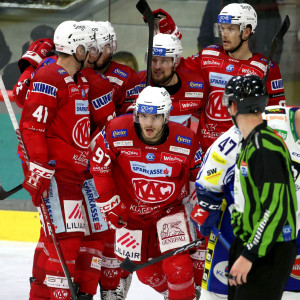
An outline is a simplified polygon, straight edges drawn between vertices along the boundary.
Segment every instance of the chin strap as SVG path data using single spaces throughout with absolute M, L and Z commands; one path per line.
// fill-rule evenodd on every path
M 236 48 L 231 51 L 227 51 L 230 53 L 233 53 L 237 51 L 239 48 L 240 50 L 240 48 L 245 41 L 249 40 L 249 39 L 252 34 L 252 32 L 249 36 L 248 39 L 244 40 L 242 38 L 242 33 L 243 35 L 242 31 L 240 35 L 241 40 L 239 44 Z

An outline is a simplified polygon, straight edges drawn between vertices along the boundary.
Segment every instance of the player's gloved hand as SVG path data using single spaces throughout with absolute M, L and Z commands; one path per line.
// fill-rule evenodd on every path
M 170 14 L 168 14 L 165 10 L 161 9 L 157 9 L 157 10 L 152 11 L 155 21 L 155 29 L 156 33 L 171 34 L 176 35 L 180 40 L 182 37 L 182 35 L 175 23 Z
M 107 223 L 110 228 L 113 229 L 125 227 L 128 224 L 126 223 L 127 219 L 126 206 L 123 202 L 122 204 L 120 197 L 118 195 L 114 195 L 109 201 L 103 203 L 99 202 L 96 203 L 99 207 L 102 215 L 104 219 Z
M 45 58 L 49 56 L 54 52 L 55 48 L 55 47 L 54 43 L 52 39 L 39 39 L 32 43 L 29 48 L 21 58 L 18 62 L 19 70 L 20 68 L 21 73 L 23 73 L 26 68 L 30 65 L 32 65 L 35 69 L 41 61 Z
M 196 192 L 198 200 L 198 202 L 191 213 L 190 218 L 194 225 L 200 232 L 204 236 L 209 236 L 212 227 L 217 225 L 219 221 L 220 217 L 220 211 L 222 203 L 223 195 L 222 193 L 217 193 L 211 192 L 197 188 Z
M 29 169 L 26 175 L 22 185 L 30 194 L 32 198 L 32 201 L 35 206 L 39 206 L 41 202 L 41 196 L 48 197 L 48 193 L 50 185 L 50 181 L 55 172 L 55 162 L 51 161 L 49 164 L 45 163 L 35 162 L 29 162 Z

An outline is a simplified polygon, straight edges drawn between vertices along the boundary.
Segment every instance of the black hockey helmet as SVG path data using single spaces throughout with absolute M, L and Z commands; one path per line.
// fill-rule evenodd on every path
M 231 104 L 231 102 L 235 102 L 237 105 L 237 114 L 244 114 L 260 112 L 264 112 L 265 108 L 267 105 L 269 98 L 268 94 L 266 93 L 266 89 L 262 79 L 256 75 L 247 75 L 243 76 L 236 76 L 231 78 L 226 85 L 222 100 L 222 104 L 228 108 Z

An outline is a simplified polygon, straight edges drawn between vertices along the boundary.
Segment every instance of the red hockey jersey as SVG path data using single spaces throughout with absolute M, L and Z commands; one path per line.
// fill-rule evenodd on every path
M 106 76 L 97 72 L 92 68 L 84 68 L 81 72 L 85 77 L 88 81 L 90 86 L 89 93 L 90 106 L 91 120 L 91 133 L 93 134 L 97 128 L 101 130 L 105 125 L 108 121 L 116 116 L 115 110 L 115 106 L 113 100 L 113 88 Z
M 172 104 L 172 109 L 170 113 L 170 120 L 181 124 L 189 127 L 191 122 L 191 118 L 192 114 L 196 113 L 200 113 L 205 106 L 207 100 L 208 92 L 208 85 L 200 72 L 195 72 L 187 71 L 183 69 L 176 71 L 181 85 L 179 89 L 174 89 L 173 87 L 165 86 L 171 96 Z M 138 75 L 141 87 L 141 91 L 145 87 L 146 79 L 146 71 L 140 71 Z M 153 86 L 153 82 L 151 80 L 151 86 Z
M 198 132 L 203 150 L 206 151 L 211 144 L 224 132 L 228 130 L 232 126 L 232 122 L 226 108 L 222 104 L 222 97 L 225 86 L 231 77 L 239 75 L 253 74 L 264 77 L 267 67 L 267 58 L 260 54 L 255 54 L 248 60 L 239 60 L 231 58 L 220 45 L 211 45 L 203 50 L 195 56 L 186 59 L 182 59 L 178 68 L 181 69 L 196 71 L 201 71 L 203 75 L 209 83 L 209 97 L 203 113 L 201 114 L 200 121 L 198 128 Z M 285 105 L 285 99 L 283 83 L 280 71 L 278 65 L 272 62 L 267 82 L 267 88 L 270 98 L 268 105 Z
M 54 160 L 56 164 L 55 176 L 61 180 L 78 183 L 82 183 L 84 171 L 88 168 L 88 159 L 90 155 L 90 116 L 88 96 L 89 89 L 89 85 L 85 77 L 78 73 L 75 75 L 77 79 L 76 83 L 70 75 L 61 67 L 54 63 L 39 69 L 31 81 L 21 117 L 21 129 L 26 147 L 31 161 L 39 161 L 47 163 L 50 160 Z
M 110 65 L 108 69 L 105 73 L 105 75 L 109 80 L 113 86 L 113 98 L 116 108 L 116 112 L 118 116 L 127 113 L 127 109 L 134 103 L 139 94 L 140 88 L 136 72 L 128 66 L 121 64 L 117 62 L 111 61 Z
M 120 195 L 121 200 L 126 204 L 129 213 L 131 217 L 142 222 L 158 216 L 164 208 L 180 203 L 183 199 L 189 195 L 189 180 L 194 181 L 198 171 L 197 169 L 193 169 L 197 163 L 200 163 L 201 156 L 199 143 L 195 134 L 192 130 L 173 122 L 169 122 L 169 135 L 167 139 L 163 144 L 153 146 L 145 144 L 138 138 L 135 128 L 132 116 L 126 115 L 114 119 L 108 122 L 107 126 L 98 139 L 91 160 L 91 169 L 100 198 L 96 201 L 107 202 L 113 195 Z

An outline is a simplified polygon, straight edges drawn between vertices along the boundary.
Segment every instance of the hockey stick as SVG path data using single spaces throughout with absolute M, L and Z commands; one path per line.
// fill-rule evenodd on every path
M 13 194 L 17 192 L 23 188 L 22 184 L 20 184 L 16 187 L 8 191 L 5 191 L 2 186 L 1 181 L 0 182 L 0 200 L 3 200 L 7 198 Z
M 43 196 L 41 196 L 41 202 L 40 206 L 43 217 L 45 224 L 46 229 L 47 228 L 48 232 L 52 239 L 59 259 L 65 275 L 67 279 L 69 287 L 71 294 L 72 300 L 78 300 L 76 294 L 70 274 L 68 268 L 58 241 L 56 237 L 54 225 L 53 225 Z M 29 158 L 27 150 L 25 146 L 21 132 L 14 112 L 8 96 L 3 82 L 2 76 L 0 74 L 0 89 L 7 109 L 13 126 L 15 131 L 21 148 L 25 159 L 26 163 L 29 164 Z
M 266 73 L 264 79 L 263 77 L 263 82 L 265 86 L 267 81 L 267 80 L 272 63 L 272 61 L 273 55 L 278 45 L 283 39 L 284 36 L 288 30 L 290 26 L 290 20 L 288 15 L 287 14 L 279 30 L 274 37 L 272 41 L 271 47 L 268 59 L 268 63 Z
M 150 86 L 151 77 L 151 73 L 152 55 L 153 45 L 154 25 L 154 17 L 152 11 L 149 6 L 146 0 L 139 0 L 139 1 L 136 5 L 136 7 L 139 11 L 144 17 L 146 22 L 147 22 L 149 30 L 148 50 L 147 61 L 147 69 L 146 82 L 146 86 Z
M 217 237 L 215 238 L 219 238 L 220 241 L 225 248 L 229 251 L 230 247 L 230 245 L 228 241 L 227 241 L 219 230 L 216 226 L 213 226 L 212 229 L 212 233 Z
M 205 243 L 205 239 L 201 238 L 194 241 L 181 247 L 177 248 L 173 250 L 150 260 L 144 263 L 138 264 L 137 264 L 132 261 L 127 256 L 126 258 L 120 265 L 121 268 L 127 271 L 132 273 L 133 272 L 144 268 L 154 264 L 172 256 L 190 249 L 198 246 Z

